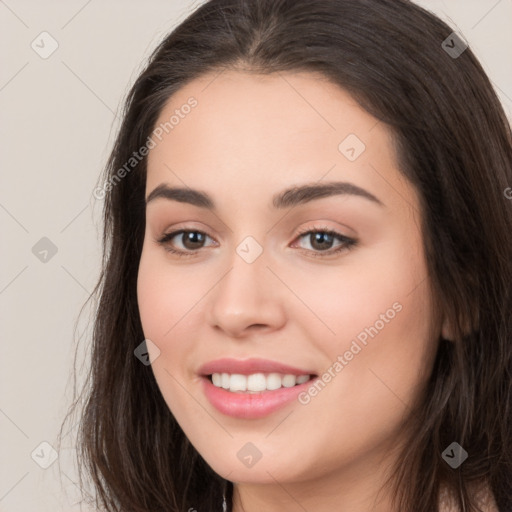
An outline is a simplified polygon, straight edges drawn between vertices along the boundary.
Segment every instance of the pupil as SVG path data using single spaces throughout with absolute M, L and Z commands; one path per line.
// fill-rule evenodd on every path
M 186 237 L 186 241 L 192 244 L 199 244 L 199 246 L 202 242 L 202 234 L 197 232 L 188 232 Z M 194 247 L 193 247 L 191 248 L 196 248 Z
M 315 233 L 314 236 L 314 240 L 313 247 L 318 241 L 320 244 L 319 250 L 320 249 L 330 248 L 329 247 L 325 247 L 325 244 L 322 248 L 322 241 L 324 245 L 326 242 L 325 238 L 327 237 L 327 245 L 331 245 L 329 244 L 333 241 L 328 239 L 332 239 L 332 235 L 330 235 L 326 233 Z

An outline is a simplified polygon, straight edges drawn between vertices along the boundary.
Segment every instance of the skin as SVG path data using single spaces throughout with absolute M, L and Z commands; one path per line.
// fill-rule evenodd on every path
M 193 445 L 215 471 L 235 484 L 234 511 L 392 511 L 389 493 L 382 486 L 403 439 L 397 433 L 430 374 L 439 336 L 449 337 L 448 326 L 434 314 L 420 228 L 420 210 L 417 192 L 399 171 L 389 129 L 359 107 L 348 93 L 317 75 L 299 73 L 263 76 L 241 71 L 226 71 L 197 78 L 171 97 L 157 123 L 164 122 L 192 96 L 199 102 L 149 153 L 146 196 L 160 183 L 202 190 L 212 196 L 218 208 L 215 213 L 189 204 L 158 198 L 147 204 L 145 237 L 138 277 L 138 300 L 144 333 L 161 351 L 151 366 L 165 401 Z M 348 349 L 357 335 L 398 302 L 403 308 L 306 406 L 295 401 L 262 419 L 235 419 L 218 412 L 205 397 L 197 371 L 202 364 L 221 357 L 270 359 L 323 374 Z M 280 211 L 272 208 L 272 195 L 295 184 L 346 180 L 376 196 L 383 205 L 350 194 L 326 197 Z M 193 256 L 178 258 L 155 241 L 164 234 L 178 228 L 202 231 L 208 235 Z M 331 229 L 358 240 L 356 247 L 323 258 L 310 235 L 299 237 L 299 229 Z M 367 147 L 352 163 L 337 148 L 348 134 L 356 134 Z M 261 255 L 250 265 L 236 253 L 236 247 L 249 235 L 264 249 Z M 247 442 L 253 443 L 263 455 L 250 469 L 237 458 L 237 453 Z M 167 245 L 194 253 L 179 234 Z

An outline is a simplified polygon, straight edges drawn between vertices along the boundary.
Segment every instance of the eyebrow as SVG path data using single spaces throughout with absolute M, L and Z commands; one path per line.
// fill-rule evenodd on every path
M 275 209 L 283 209 L 307 203 L 314 200 L 337 195 L 350 195 L 360 197 L 371 201 L 383 207 L 384 203 L 368 191 L 349 182 L 328 182 L 323 184 L 316 183 L 300 185 L 285 190 L 274 195 L 272 200 L 272 204 Z M 189 188 L 171 187 L 164 183 L 161 183 L 151 192 L 146 199 L 146 205 L 158 198 L 162 198 L 190 204 L 199 207 L 214 211 L 216 210 L 216 205 L 212 198 L 205 192 Z

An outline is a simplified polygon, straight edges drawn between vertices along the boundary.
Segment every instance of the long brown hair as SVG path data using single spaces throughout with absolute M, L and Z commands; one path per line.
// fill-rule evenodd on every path
M 120 180 L 118 172 L 147 141 L 166 102 L 182 86 L 207 72 L 242 69 L 264 74 L 300 71 L 320 73 L 353 95 L 362 108 L 390 127 L 396 141 L 401 172 L 416 188 L 420 197 L 424 246 L 432 286 L 439 309 L 447 315 L 455 334 L 451 341 L 441 339 L 432 374 L 410 423 L 410 439 L 395 471 L 396 510 L 436 512 L 440 485 L 453 489 L 462 511 L 478 511 L 469 491 L 473 483 L 483 481 L 489 484 L 501 512 L 512 510 L 512 204 L 506 192 L 512 184 L 512 137 L 509 123 L 490 82 L 470 48 L 457 55 L 442 44 L 454 31 L 431 13 L 406 0 L 213 0 L 204 3 L 161 42 L 131 89 L 125 103 L 122 124 L 102 178 L 104 198 L 103 267 L 94 293 L 99 299 L 93 330 L 89 378 L 68 417 L 80 410 L 78 455 L 81 471 L 93 480 L 96 506 L 111 511 L 138 512 L 220 510 L 225 483 L 230 510 L 232 485 L 216 474 L 190 444 L 163 399 L 152 372 L 134 356 L 134 350 L 144 339 L 137 305 L 136 282 L 145 229 L 145 202 L 146 157 Z M 455 440 L 469 453 L 469 458 L 455 470 L 442 459 L 442 451 Z M 461 41 L 448 40 L 460 50 Z

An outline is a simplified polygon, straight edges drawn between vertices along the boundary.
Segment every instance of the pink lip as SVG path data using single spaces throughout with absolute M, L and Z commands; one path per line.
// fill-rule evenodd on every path
M 296 376 L 303 375 L 314 374 L 312 370 L 295 368 L 285 364 L 269 360 L 254 358 L 244 360 L 240 360 L 229 358 L 222 358 L 205 364 L 199 368 L 198 373 L 203 376 L 215 373 L 224 373 L 248 375 L 255 373 L 276 373 L 296 375 Z
M 231 392 L 213 385 L 208 376 L 214 373 L 224 373 L 248 375 L 255 373 L 276 373 L 296 375 L 316 375 L 310 370 L 297 368 L 273 361 L 261 359 L 254 359 L 240 360 L 224 358 L 203 365 L 198 372 L 202 378 L 203 390 L 207 399 L 221 413 L 232 417 L 246 419 L 255 419 L 264 417 L 292 402 L 300 392 L 304 390 L 312 384 L 313 379 L 301 384 L 292 387 L 254 393 L 242 392 Z
M 235 392 L 231 392 L 213 385 L 207 377 L 202 377 L 203 390 L 207 398 L 216 409 L 223 414 L 237 418 L 248 419 L 254 419 L 261 418 L 270 414 L 296 399 L 297 395 L 311 385 L 314 380 L 310 380 L 305 383 L 288 388 L 283 387 L 276 390 L 257 392 L 259 393 Z

